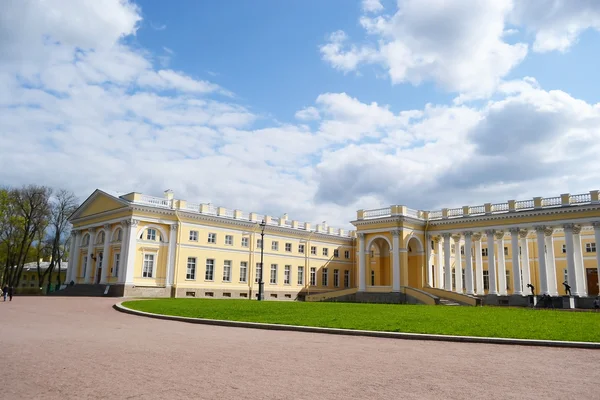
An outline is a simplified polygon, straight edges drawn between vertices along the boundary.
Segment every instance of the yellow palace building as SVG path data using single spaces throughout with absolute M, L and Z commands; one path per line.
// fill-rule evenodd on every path
M 290 300 L 341 300 L 438 304 L 441 298 L 474 305 L 479 298 L 486 304 L 526 305 L 533 285 L 536 295 L 563 296 L 566 282 L 571 289 L 570 306 L 590 307 L 598 291 L 600 255 L 595 249 L 600 241 L 600 211 L 599 190 L 577 195 L 564 194 L 560 196 L 430 211 L 415 210 L 399 205 L 373 210 L 359 210 L 351 231 L 288 219 L 287 215 L 276 217 L 175 199 L 173 192 L 167 190 L 162 198 L 136 193 L 118 195 L 96 190 L 69 219 L 73 225 L 67 282 L 106 285 L 114 296 L 256 298 L 262 273 L 265 299 Z

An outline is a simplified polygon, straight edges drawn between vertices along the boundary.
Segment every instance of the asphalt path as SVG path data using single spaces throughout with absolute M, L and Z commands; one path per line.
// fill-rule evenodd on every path
M 12 302 L 0 302 L 0 397 L 4 399 L 373 399 L 538 399 L 600 399 L 600 351 L 594 350 L 406 340 L 249 329 L 192 324 L 133 316 L 115 311 L 111 306 L 120 299 L 60 297 L 15 297 Z

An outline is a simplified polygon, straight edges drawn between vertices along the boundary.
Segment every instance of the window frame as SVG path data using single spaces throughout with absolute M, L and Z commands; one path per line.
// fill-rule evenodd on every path
M 197 230 L 190 230 L 189 235 L 189 241 L 193 241 L 196 242 L 198 241 L 199 233 Z
M 197 257 L 188 257 L 187 261 L 186 270 L 186 279 L 184 280 L 196 280 Z
M 214 282 L 214 273 L 215 259 L 213 258 L 207 258 L 205 264 L 205 275 L 204 280 L 210 282 Z M 210 270 L 210 275 L 209 273 Z
M 156 258 L 157 253 L 151 252 L 147 252 L 149 253 L 143 253 L 142 274 L 142 278 L 149 279 L 153 279 L 154 277 L 155 263 L 157 256 Z M 147 257 L 151 257 L 151 269 L 149 275 L 148 274 L 147 267 L 147 263 L 149 260 L 148 261 Z
M 231 282 L 232 268 L 232 260 L 224 260 L 223 263 L 223 267 L 222 282 L 230 283 Z
M 234 242 L 233 239 L 233 235 L 225 235 L 225 240 L 224 244 L 229 246 L 233 246 Z
M 240 273 L 239 282 L 242 283 L 247 283 L 248 275 L 247 276 L 248 266 L 248 262 L 246 261 L 241 261 L 240 264 Z M 243 270 L 243 274 L 242 272 Z M 243 277 L 243 281 L 242 279 Z
M 278 264 L 273 264 L 272 262 L 270 269 L 270 284 L 273 285 L 277 285 L 278 277 Z
M 290 285 L 291 283 L 291 265 L 285 265 L 284 268 L 284 280 L 283 284 L 286 285 Z
M 217 234 L 209 231 L 207 239 L 207 243 L 216 244 L 217 236 Z

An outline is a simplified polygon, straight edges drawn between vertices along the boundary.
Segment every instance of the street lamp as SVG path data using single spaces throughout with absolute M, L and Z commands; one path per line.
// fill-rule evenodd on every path
M 263 262 L 264 246 L 264 232 L 266 225 L 265 220 L 263 219 L 259 226 L 261 227 L 261 257 L 260 264 L 261 266 L 259 280 L 259 286 L 258 299 L 259 301 L 264 300 L 264 285 L 263 276 L 264 266 Z

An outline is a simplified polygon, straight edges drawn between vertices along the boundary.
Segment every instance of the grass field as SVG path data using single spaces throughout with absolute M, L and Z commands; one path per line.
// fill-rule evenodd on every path
M 341 328 L 363 330 L 473 336 L 594 342 L 600 342 L 600 313 L 526 309 L 514 308 L 369 304 L 347 303 L 291 302 L 201 299 L 151 299 L 153 300 L 130 301 L 124 302 L 124 306 L 133 309 L 153 313 L 188 317 L 322 327 Z

